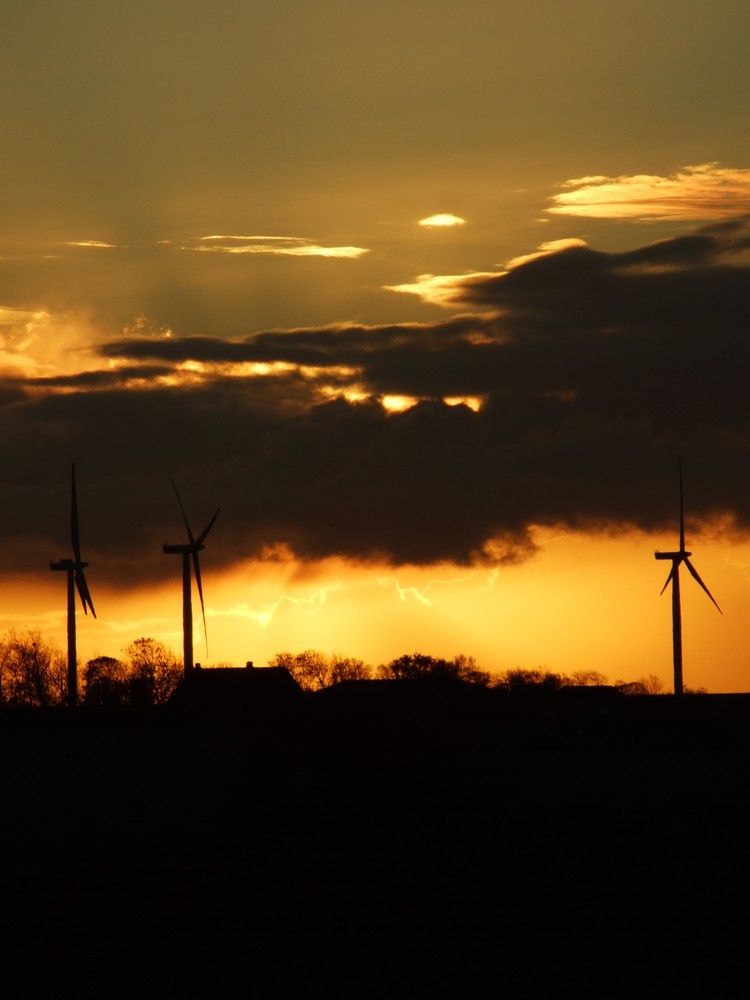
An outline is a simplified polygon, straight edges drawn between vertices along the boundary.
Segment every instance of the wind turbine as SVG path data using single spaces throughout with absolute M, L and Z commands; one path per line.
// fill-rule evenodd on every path
M 205 548 L 204 542 L 219 513 L 219 507 L 201 534 L 195 539 L 189 524 L 185 509 L 174 481 L 170 480 L 175 491 L 187 532 L 188 542 L 180 545 L 163 544 L 163 554 L 182 554 L 183 598 L 183 660 L 185 677 L 189 676 L 193 669 L 193 631 L 192 608 L 192 586 L 190 564 L 192 556 L 195 577 L 200 600 L 207 654 L 207 633 L 200 566 L 198 553 Z
M 85 615 L 90 608 L 93 618 L 97 618 L 88 586 L 83 571 L 89 565 L 81 559 L 75 473 L 75 467 L 72 463 L 71 470 L 71 539 L 73 558 L 50 562 L 50 570 L 55 571 L 63 571 L 67 573 L 67 637 L 68 677 L 68 703 L 71 708 L 75 708 L 77 704 L 77 663 L 76 640 L 76 611 L 75 592 L 77 588 Z
M 682 696 L 683 692 L 681 614 L 679 571 L 680 564 L 684 563 L 691 575 L 705 592 L 721 614 L 722 613 L 716 601 L 690 561 L 691 552 L 685 550 L 684 509 L 683 485 L 681 459 L 678 459 L 680 495 L 680 537 L 679 550 L 675 552 L 655 552 L 655 559 L 660 560 L 671 560 L 672 567 L 661 592 L 662 595 L 671 581 L 672 585 L 673 650 L 674 678 L 674 694 Z

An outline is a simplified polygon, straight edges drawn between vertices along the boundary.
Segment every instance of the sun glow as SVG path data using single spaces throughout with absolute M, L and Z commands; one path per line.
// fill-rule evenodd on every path
M 381 404 L 386 411 L 393 413 L 398 413 L 406 411 L 416 405 L 420 400 L 416 397 L 401 395 L 386 395 L 380 398 Z
M 344 399 L 350 403 L 359 403 L 363 402 L 371 397 L 371 393 L 364 388 L 360 386 L 355 385 L 344 387 L 333 385 L 323 385 L 320 389 L 321 394 L 328 399 Z
M 83 314 L 55 313 L 44 309 L 26 310 L 0 306 L 0 369 L 17 376 L 37 378 L 75 374 L 87 369 L 94 370 L 100 367 L 100 362 L 95 345 L 103 339 L 102 332 L 93 325 L 89 317 Z
M 177 371 L 208 378 L 216 377 L 244 379 L 250 377 L 262 378 L 287 374 L 294 371 L 300 371 L 310 376 L 321 369 L 299 366 L 291 362 L 249 362 L 200 361 L 191 359 L 179 363 L 176 367 Z
M 128 372 L 121 385 L 129 388 L 148 387 L 156 384 L 168 387 L 200 384 L 217 378 L 242 380 L 272 378 L 296 373 L 309 381 L 322 396 L 332 398 L 342 397 L 356 402 L 372 395 L 356 384 L 361 370 L 348 366 L 325 366 L 303 365 L 292 362 L 244 362 L 208 361 L 188 359 L 176 363 L 169 372 L 158 374 L 146 371 L 143 376 L 131 373 L 129 359 L 108 359 L 106 370 L 116 372 L 120 369 Z
M 452 396 L 450 397 L 445 397 L 444 402 L 450 406 L 464 405 L 475 412 L 479 412 L 482 406 L 483 400 L 481 397 L 473 396 Z

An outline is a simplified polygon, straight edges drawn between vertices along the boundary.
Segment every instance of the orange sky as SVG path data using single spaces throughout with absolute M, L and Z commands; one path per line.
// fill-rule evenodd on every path
M 308 566 L 249 562 L 221 575 L 211 570 L 210 544 L 205 553 L 203 568 L 210 655 L 207 660 L 197 597 L 194 593 L 195 657 L 197 662 L 264 665 L 276 652 L 311 648 L 358 657 L 375 666 L 407 652 L 422 651 L 436 656 L 473 655 L 484 669 L 500 671 L 513 667 L 543 667 L 563 673 L 596 669 L 614 682 L 655 674 L 671 687 L 671 601 L 668 592 L 658 597 L 667 573 L 653 558 L 654 548 L 673 549 L 675 539 L 634 533 L 614 539 L 544 532 L 539 534 L 542 550 L 533 560 L 512 567 L 357 567 L 334 559 Z M 703 540 L 694 546 L 693 562 L 722 608 L 722 616 L 683 570 L 682 588 L 685 684 L 717 692 L 747 690 L 745 606 L 750 588 L 750 546 Z M 95 592 L 98 620 L 78 616 L 79 653 L 82 659 L 97 655 L 120 655 L 125 645 L 140 635 L 154 636 L 181 653 L 181 590 L 179 574 L 158 589 L 125 593 L 100 588 Z M 64 587 L 56 577 L 29 580 L 15 594 L 8 588 L 2 627 L 26 622 L 65 645 Z M 95 567 L 88 572 L 93 587 Z

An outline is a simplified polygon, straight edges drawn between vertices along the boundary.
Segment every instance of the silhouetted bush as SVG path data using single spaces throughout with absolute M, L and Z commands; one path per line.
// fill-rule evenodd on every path
M 490 674 L 477 668 L 474 659 L 460 654 L 451 661 L 419 653 L 403 655 L 378 668 L 379 676 L 384 679 L 395 680 L 421 680 L 436 679 L 461 680 L 486 686 L 490 685 Z
M 542 668 L 532 669 L 512 668 L 497 675 L 493 685 L 511 691 L 532 687 L 542 687 L 547 689 L 558 690 L 570 681 L 562 675 Z
M 625 694 L 632 695 L 655 695 L 663 693 L 664 687 L 664 683 L 660 678 L 655 675 L 650 675 L 630 682 L 615 681 L 615 686 Z

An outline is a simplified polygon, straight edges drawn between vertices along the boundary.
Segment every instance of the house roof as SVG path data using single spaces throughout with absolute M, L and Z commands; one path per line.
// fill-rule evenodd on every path
M 214 668 L 195 668 L 190 675 L 182 680 L 169 700 L 170 706 L 181 711 L 240 713 L 261 708 L 288 705 L 298 702 L 303 696 L 302 690 L 286 669 L 282 667 L 256 668 L 250 666 L 243 668 L 226 667 Z

